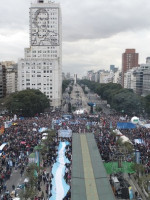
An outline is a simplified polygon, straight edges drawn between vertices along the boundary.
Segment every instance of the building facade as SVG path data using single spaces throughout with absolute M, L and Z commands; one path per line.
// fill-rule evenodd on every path
M 124 88 L 126 88 L 133 89 L 133 90 L 136 94 L 145 96 L 146 95 L 150 94 L 150 62 L 146 62 L 146 64 L 140 64 L 140 66 L 139 67 L 135 67 L 129 70 L 125 73 L 124 74 Z
M 126 49 L 125 53 L 122 54 L 122 84 L 124 87 L 124 73 L 133 68 L 138 66 L 139 65 L 138 63 L 138 59 L 139 55 L 140 54 L 136 53 L 135 49 Z
M 135 69 L 132 69 L 128 70 L 128 71 L 124 73 L 124 88 L 131 89 L 133 89 L 134 92 L 136 92 L 136 74 L 134 73 L 135 71 Z
M 0 98 L 2 98 L 6 96 L 6 69 L 5 65 L 0 64 Z
M 17 84 L 18 72 L 17 74 L 18 70 L 17 72 L 18 66 L 15 64 L 12 65 L 8 67 L 6 67 L 6 93 L 9 94 L 13 93 L 17 91 Z
M 37 0 L 36 3 L 31 4 L 30 11 L 30 48 L 25 48 L 24 54 L 24 59 L 20 59 L 18 62 L 18 89 L 19 91 L 27 89 L 38 89 L 47 96 L 50 100 L 51 106 L 56 107 L 61 106 L 62 90 L 62 32 L 61 27 L 62 29 L 61 14 L 60 5 L 56 3 L 45 0 Z

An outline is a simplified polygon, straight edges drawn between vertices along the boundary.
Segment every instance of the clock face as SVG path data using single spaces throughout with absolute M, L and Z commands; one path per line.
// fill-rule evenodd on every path
M 38 9 L 36 8 L 32 8 L 31 11 L 31 45 L 34 46 L 44 46 L 59 45 L 59 38 L 58 29 L 59 31 L 58 22 L 58 8 L 42 8 Z

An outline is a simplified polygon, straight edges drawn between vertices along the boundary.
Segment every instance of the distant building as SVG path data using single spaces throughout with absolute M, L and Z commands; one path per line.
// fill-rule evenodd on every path
M 114 73 L 113 83 L 121 84 L 122 82 L 121 83 L 122 79 L 121 72 L 122 71 L 118 70 Z
M 132 69 L 128 70 L 128 71 L 124 73 L 124 88 L 131 89 L 133 89 L 134 92 L 136 92 L 136 76 L 134 72 L 135 72 L 135 69 Z
M 6 68 L 6 93 L 9 94 L 10 94 L 17 91 L 17 80 L 18 74 L 17 72 L 18 68 L 16 64 L 12 65 Z
M 147 64 L 150 63 L 150 57 L 148 57 L 147 56 L 146 61 Z
M 110 71 L 111 71 L 115 73 L 119 70 L 117 69 L 119 68 L 115 67 L 115 65 L 110 65 Z
M 87 79 L 91 81 L 92 81 L 94 72 L 94 70 L 91 70 L 87 72 Z
M 66 79 L 65 74 L 66 73 L 62 72 L 62 81 Z
M 145 96 L 150 95 L 150 70 L 147 70 L 143 72 L 143 96 Z
M 71 77 L 70 73 L 68 72 L 66 75 L 66 79 L 69 80 Z
M 119 68 L 114 68 L 116 72 L 105 70 L 99 70 L 95 72 L 93 71 L 95 70 L 91 70 L 87 72 L 87 76 L 82 77 L 82 79 L 88 79 L 88 80 L 100 83 L 108 83 L 113 82 L 111 83 L 116 83 L 120 84 L 121 80 L 121 72 L 117 69 Z
M 113 82 L 114 74 L 113 72 L 108 71 L 104 71 L 100 73 L 100 83 L 108 83 Z
M 150 81 L 150 75 L 149 77 L 150 71 L 150 62 L 145 63 L 147 64 L 140 64 L 140 66 L 139 67 L 135 67 L 129 70 L 125 73 L 124 74 L 124 88 L 126 88 L 133 89 L 136 94 L 145 96 L 146 95 L 150 94 L 150 83 L 149 85 Z
M 139 65 L 138 63 L 138 59 L 139 55 L 140 54 L 136 53 L 135 49 L 126 49 L 125 53 L 122 54 L 122 85 L 124 85 L 124 73 L 133 68 L 138 66 Z
M 5 65 L 6 69 L 7 67 L 17 64 L 13 61 L 4 61 L 0 63 L 3 65 Z
M 147 57 L 146 60 L 145 70 L 143 72 L 143 96 L 145 96 L 150 95 L 150 57 Z
M 6 69 L 5 65 L 0 64 L 0 98 L 2 98 L 6 96 Z

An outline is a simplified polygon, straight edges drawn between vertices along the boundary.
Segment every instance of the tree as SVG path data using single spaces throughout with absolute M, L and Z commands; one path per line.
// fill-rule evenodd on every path
M 39 169 L 36 164 L 30 164 L 27 169 L 26 172 L 26 177 L 28 178 L 28 182 L 26 184 L 24 188 L 20 194 L 21 199 L 25 199 L 26 200 L 30 199 L 33 200 L 35 196 L 37 193 L 37 182 L 38 178 L 36 174 L 39 170 Z
M 44 131 L 44 133 L 48 133 L 47 137 L 44 141 L 43 139 L 42 145 L 42 149 L 41 147 L 40 152 L 42 154 L 43 160 L 44 158 L 47 154 L 47 153 L 51 154 L 52 153 L 51 150 L 52 146 L 53 148 L 54 139 L 56 136 L 56 131 L 54 130 L 48 130 Z
M 107 102 L 112 106 L 110 107 L 116 110 L 116 111 L 121 112 L 122 110 L 125 111 L 126 114 L 131 115 L 136 114 L 140 114 L 144 107 L 143 106 L 143 98 L 135 94 L 132 89 L 128 89 L 124 88 L 119 84 L 113 83 L 102 84 L 87 80 L 82 80 L 78 83 L 80 84 L 84 84 L 85 85 L 91 90 L 99 95 L 102 99 L 107 100 Z M 145 106 L 146 106 L 145 110 L 148 110 L 150 115 L 150 96 L 145 98 Z
M 71 82 L 71 80 L 63 80 L 62 85 L 62 93 L 64 93 L 66 89 L 69 85 Z
M 38 113 L 44 112 L 44 110 L 50 106 L 49 99 L 46 97 L 47 96 L 38 90 L 32 89 L 28 89 L 26 90 L 25 90 L 11 94 L 6 100 L 5 105 L 9 112 L 13 114 L 16 114 L 21 115 L 27 117 L 36 116 L 34 115 Z
M 95 109 L 97 112 L 101 112 L 102 110 L 103 109 L 99 106 L 97 104 Z
M 141 164 L 134 163 L 134 165 L 132 167 L 134 171 L 136 171 L 138 177 L 142 177 L 141 176 L 144 172 L 145 170 L 143 165 Z
M 144 105 L 145 103 L 144 107 L 146 112 L 150 115 L 150 95 L 147 95 L 144 99 Z
M 142 105 L 140 97 L 131 91 L 123 89 L 123 90 L 120 91 L 120 92 L 113 96 L 112 103 L 112 107 L 119 112 L 122 112 L 120 111 L 124 110 L 126 114 L 131 115 L 135 114 L 139 114 L 142 108 Z

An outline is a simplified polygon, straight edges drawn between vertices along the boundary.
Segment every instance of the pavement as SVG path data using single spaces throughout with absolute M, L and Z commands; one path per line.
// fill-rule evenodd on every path
M 15 185 L 15 188 L 18 194 L 19 194 L 19 193 L 21 190 L 18 186 L 23 184 L 26 177 L 26 175 L 25 177 L 26 169 L 22 175 L 21 177 L 20 171 L 19 167 L 16 171 L 14 167 L 12 170 L 12 171 L 11 175 L 9 180 L 6 181 L 6 191 L 7 189 L 10 193 L 11 194 L 13 190 L 12 187 L 12 185 Z M 45 199 L 49 199 L 47 198 L 46 189 L 46 183 L 44 184 L 43 180 L 41 183 L 41 190 L 38 194 L 39 198 L 41 196 L 42 192 L 43 191 Z M 51 167 L 46 167 L 45 170 L 46 168 L 46 172 L 50 173 L 51 169 Z M 1 197 L 4 193 L 5 195 L 5 191 L 4 190 L 1 194 Z
M 79 104 L 77 103 L 82 102 L 82 104 L 76 107 L 79 108 L 77 109 L 83 108 L 87 110 L 88 113 L 90 111 L 90 107 L 88 105 L 89 100 L 88 99 L 87 94 L 86 96 L 82 88 L 77 84 L 78 85 L 73 85 L 73 89 L 70 96 L 71 98 L 71 104 Z

